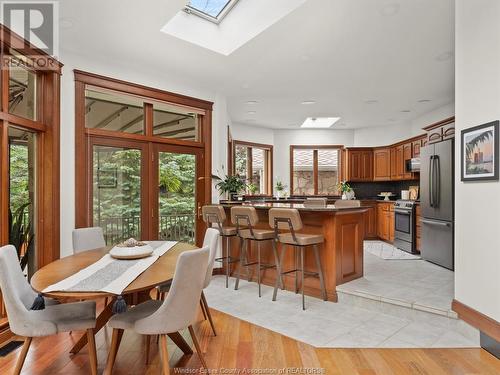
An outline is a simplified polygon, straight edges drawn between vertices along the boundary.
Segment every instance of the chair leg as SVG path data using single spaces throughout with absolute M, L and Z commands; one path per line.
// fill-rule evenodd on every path
M 114 329 L 113 328 L 111 345 L 107 360 L 106 366 L 105 370 L 103 374 L 106 375 L 111 375 L 112 371 L 116 358 L 119 347 L 121 340 L 124 331 L 120 329 Z
M 283 246 L 280 256 L 279 265 L 280 273 L 282 272 L 283 264 L 284 259 L 286 250 L 286 246 Z M 279 277 L 276 279 L 273 295 L 272 301 L 276 301 L 277 293 L 280 281 L 279 282 L 280 278 Z
M 245 248 L 245 264 L 247 264 L 249 263 L 249 244 L 251 243 L 249 239 L 245 240 L 246 245 Z M 245 266 L 247 278 L 248 283 L 249 282 L 251 282 L 252 278 L 252 276 L 250 276 L 250 268 L 248 265 L 246 266 Z
M 281 271 L 281 267 L 279 257 L 275 240 L 272 240 L 272 246 L 275 260 L 276 274 L 280 284 L 279 286 L 283 291 L 284 289 L 284 285 L 282 276 Z
M 328 299 L 326 291 L 325 283 L 320 260 L 318 245 L 313 245 L 313 248 L 315 256 L 318 272 L 320 283 L 321 291 L 324 301 L 327 301 Z
M 199 357 L 202 364 L 203 368 L 208 369 L 200 346 L 196 336 L 194 330 L 192 326 L 189 326 L 188 328 L 194 345 Z
M 19 355 L 14 372 L 14 375 L 18 375 L 20 374 L 26 358 L 28 352 L 32 341 L 32 337 L 26 337 L 21 352 Z
M 295 294 L 297 294 L 299 289 L 298 288 L 298 268 L 299 258 L 299 254 L 298 250 L 296 246 L 294 246 L 295 265 Z
M 224 258 L 226 265 L 226 288 L 228 288 L 228 284 L 230 271 L 229 266 L 230 268 L 230 238 L 228 237 L 226 237 L 226 243 L 225 260 Z
M 246 258 L 245 254 L 246 248 L 246 240 L 245 242 L 243 238 L 240 238 L 240 255 L 238 265 L 238 269 L 237 278 L 235 284 L 235 290 L 238 290 L 239 286 L 239 283 L 241 275 L 241 269 L 242 261 L 245 265 L 246 263 Z
M 302 307 L 304 311 L 305 309 L 305 304 L 304 285 L 304 247 L 300 247 L 300 253 L 301 273 L 301 282 L 302 302 Z
M 205 310 L 213 332 L 215 337 L 216 336 L 217 336 L 214 323 L 212 318 L 210 310 L 204 294 L 202 290 L 201 298 L 202 304 L 203 305 L 204 305 Z
M 259 299 L 261 296 L 261 250 L 261 245 L 260 241 L 257 241 L 257 279 L 258 285 Z
M 88 329 L 87 332 L 87 336 L 88 344 L 87 344 L 89 352 L 90 362 L 91 371 L 92 375 L 97 375 L 97 356 L 95 338 L 93 329 Z
M 145 351 L 145 364 L 148 365 L 149 363 L 150 350 L 150 346 L 151 336 L 149 335 L 145 335 L 146 350 Z
M 204 305 L 202 299 L 200 299 L 200 305 L 204 318 L 204 320 L 207 320 L 207 314 L 205 310 L 205 306 Z
M 168 375 L 170 374 L 169 367 L 169 360 L 167 346 L 167 335 L 160 335 L 160 347 L 162 358 L 162 374 L 164 375 Z

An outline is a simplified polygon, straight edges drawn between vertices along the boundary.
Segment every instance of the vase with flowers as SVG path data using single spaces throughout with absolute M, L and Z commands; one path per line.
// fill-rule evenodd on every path
M 341 181 L 338 185 L 338 190 L 341 192 L 343 201 L 344 200 L 351 200 L 355 198 L 354 190 L 351 187 L 346 181 Z

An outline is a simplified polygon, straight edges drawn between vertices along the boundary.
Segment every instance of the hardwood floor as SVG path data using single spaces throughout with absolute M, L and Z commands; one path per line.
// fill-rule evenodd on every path
M 358 374 L 362 375 L 393 374 L 500 374 L 500 361 L 482 349 L 319 349 L 219 312 L 211 310 L 218 335 L 214 337 L 209 322 L 204 321 L 194 326 L 209 368 L 214 369 L 250 368 L 272 369 L 265 374 L 278 374 L 277 369 L 288 368 L 321 368 L 325 370 L 316 374 Z M 79 337 L 79 331 L 72 334 L 66 333 L 42 339 L 34 339 L 24 367 L 23 374 L 71 374 L 90 374 L 88 351 L 85 347 L 78 355 L 70 355 L 68 351 Z M 145 338 L 130 332 L 125 332 L 117 357 L 113 374 L 160 374 L 160 364 L 156 340 L 151 340 L 151 347 L 149 365 L 146 365 Z M 168 346 L 170 368 L 177 367 L 170 373 L 198 373 L 201 364 L 196 354 L 184 357 L 180 351 L 169 339 Z M 111 329 L 100 331 L 96 338 L 99 374 L 103 372 L 111 338 Z M 0 357 L 0 374 L 8 374 L 13 371 L 20 348 L 5 357 Z M 182 335 L 192 344 L 187 330 Z M 291 371 L 284 374 L 294 374 Z

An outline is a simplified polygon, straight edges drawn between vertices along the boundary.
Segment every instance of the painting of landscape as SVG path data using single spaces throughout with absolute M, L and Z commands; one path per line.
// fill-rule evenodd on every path
M 498 174 L 498 123 L 490 123 L 466 130 L 462 132 L 462 155 L 463 159 L 462 170 L 462 180 L 468 180 L 489 179 L 496 178 Z

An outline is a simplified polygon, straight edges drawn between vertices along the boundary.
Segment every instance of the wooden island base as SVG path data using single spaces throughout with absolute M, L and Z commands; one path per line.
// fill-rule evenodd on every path
M 270 203 L 250 204 L 256 208 L 259 216 L 259 224 L 255 227 L 269 229 L 268 210 L 274 207 L 299 209 L 304 226 L 300 233 L 306 233 L 323 234 L 325 241 L 320 247 L 320 257 L 325 280 L 328 300 L 337 302 L 336 286 L 363 276 L 363 247 L 365 214 L 367 209 L 363 207 L 337 209 L 332 205 L 322 208 L 307 208 L 300 204 Z M 319 279 L 315 277 L 306 277 L 304 290 L 307 295 L 321 298 L 321 293 Z M 275 264 L 271 241 L 261 241 L 261 262 L 273 265 Z M 295 269 L 294 249 L 290 245 L 286 251 L 282 271 Z M 305 251 L 305 270 L 313 272 L 317 271 L 312 247 L 307 247 Z M 274 287 L 277 274 L 275 269 L 262 270 L 262 283 Z M 232 237 L 230 243 L 232 257 L 239 257 L 240 251 L 240 237 Z M 283 276 L 286 290 L 295 291 L 295 272 Z M 255 241 L 250 241 L 248 246 L 249 252 L 249 262 L 257 261 L 257 247 Z M 257 281 L 257 271 L 256 266 L 249 266 L 250 281 Z M 230 273 L 234 278 L 238 268 L 237 263 L 230 266 Z M 247 279 L 246 269 L 241 267 L 241 279 Z M 230 219 L 230 209 L 232 205 L 225 205 L 226 215 Z M 278 251 L 280 255 L 283 250 L 283 244 L 278 244 Z M 300 273 L 298 279 L 298 287 L 300 291 Z

